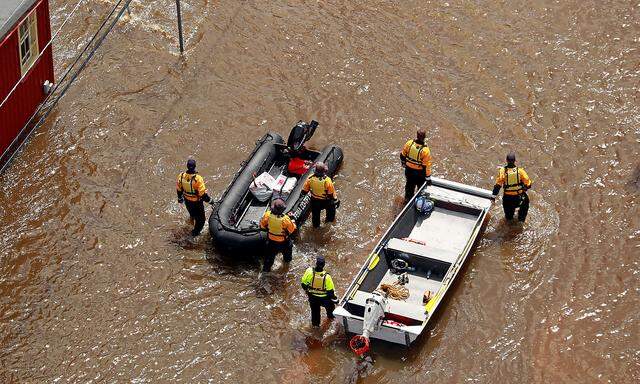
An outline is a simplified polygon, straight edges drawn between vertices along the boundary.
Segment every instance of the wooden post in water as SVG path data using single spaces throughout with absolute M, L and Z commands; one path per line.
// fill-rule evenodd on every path
M 177 18 L 178 23 L 179 43 L 180 49 L 180 53 L 183 54 L 184 50 L 183 37 L 182 22 L 181 15 L 181 11 L 180 0 L 176 0 Z

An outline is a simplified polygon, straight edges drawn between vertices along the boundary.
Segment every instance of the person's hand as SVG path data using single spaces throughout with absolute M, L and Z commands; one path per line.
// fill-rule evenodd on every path
M 183 197 L 179 197 L 178 199 L 178 203 L 181 204 L 185 203 L 184 202 L 184 198 Z
M 337 304 L 339 303 L 337 302 L 339 302 L 337 297 L 335 297 L 331 299 L 332 303 Z
M 432 185 L 432 183 L 431 176 L 427 176 L 429 177 L 426 177 L 425 182 L 427 186 Z
M 333 203 L 336 209 L 338 209 L 340 206 L 340 200 L 336 199 L 335 200 L 334 198 Z

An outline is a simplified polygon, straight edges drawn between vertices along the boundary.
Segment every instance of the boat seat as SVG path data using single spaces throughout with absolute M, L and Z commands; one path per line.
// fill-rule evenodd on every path
M 417 305 L 413 303 L 388 298 L 386 312 L 396 314 L 403 316 L 407 318 L 418 320 L 424 322 L 427 316 L 424 305 Z
M 392 238 L 387 242 L 386 248 L 393 251 L 405 253 L 441 261 L 452 264 L 457 260 L 459 255 L 455 252 L 443 249 L 430 245 L 421 244 L 397 238 Z

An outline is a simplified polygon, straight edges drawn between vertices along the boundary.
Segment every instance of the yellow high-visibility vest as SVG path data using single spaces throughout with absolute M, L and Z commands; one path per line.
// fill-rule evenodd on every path
M 198 191 L 194 187 L 194 182 L 197 183 L 197 174 L 188 174 L 184 172 L 180 174 L 180 185 L 186 199 L 190 201 L 199 201 Z
M 504 185 L 504 189 L 505 193 L 510 192 L 511 194 L 516 193 L 520 193 L 523 189 L 523 185 L 521 181 L 518 167 L 511 167 L 513 168 L 504 167 L 505 180 Z
M 309 184 L 311 193 L 313 198 L 320 199 L 328 199 L 326 187 L 325 185 L 326 177 L 327 176 L 320 178 L 314 175 L 309 178 Z
M 275 240 L 284 240 L 287 234 L 284 227 L 284 223 L 285 215 L 276 215 L 272 213 L 269 217 L 268 224 L 268 229 L 269 237 Z
M 423 149 L 426 148 L 426 145 L 422 145 L 417 143 L 416 141 L 412 141 L 408 153 L 406 157 L 407 165 L 411 168 L 420 170 L 424 168 L 420 156 Z

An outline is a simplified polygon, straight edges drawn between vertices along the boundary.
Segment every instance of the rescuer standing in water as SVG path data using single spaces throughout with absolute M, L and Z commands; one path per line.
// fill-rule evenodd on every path
M 187 162 L 187 171 L 179 174 L 177 181 L 177 191 L 178 201 L 180 204 L 184 203 L 189 213 L 191 222 L 194 222 L 194 227 L 191 233 L 193 237 L 199 235 L 203 228 L 206 220 L 205 213 L 204 202 L 208 202 L 212 201 L 207 192 L 203 178 L 196 172 L 196 161 L 190 158 Z
M 312 326 L 318 327 L 320 324 L 320 308 L 325 307 L 327 318 L 334 319 L 333 311 L 338 301 L 334 291 L 334 284 L 331 276 L 324 270 L 325 260 L 322 256 L 316 258 L 316 264 L 315 269 L 311 267 L 307 268 L 301 279 L 301 284 L 303 289 L 308 295 L 311 312 L 311 318 Z
M 267 210 L 260 221 L 260 228 L 268 230 L 267 253 L 265 257 L 263 268 L 263 272 L 267 272 L 271 271 L 275 258 L 278 253 L 282 253 L 284 262 L 287 263 L 291 262 L 293 246 L 290 236 L 296 229 L 296 225 L 285 212 L 286 206 L 284 200 L 277 198 L 272 203 L 271 210 Z
M 504 187 L 503 198 L 503 207 L 506 220 L 512 220 L 517 207 L 518 209 L 518 219 L 521 223 L 525 221 L 529 207 L 529 199 L 526 191 L 531 188 L 532 182 L 523 168 L 515 166 L 516 157 L 514 152 L 510 152 L 506 157 L 507 165 L 499 168 L 499 171 L 493 191 L 495 197 L 503 186 Z
M 315 166 L 314 173 L 305 182 L 301 193 L 305 194 L 311 191 L 311 205 L 312 223 L 315 228 L 320 227 L 320 216 L 322 210 L 326 210 L 326 222 L 333 222 L 335 219 L 336 210 L 339 206 L 339 201 L 331 178 L 326 175 L 328 168 L 324 163 L 318 162 Z
M 429 147 L 425 143 L 426 131 L 420 128 L 417 132 L 417 138 L 406 142 L 401 152 L 400 157 L 402 164 L 405 169 L 406 184 L 405 185 L 405 201 L 409 201 L 415 193 L 415 189 L 421 187 L 425 181 L 429 184 L 431 183 L 431 170 L 432 160 Z

